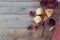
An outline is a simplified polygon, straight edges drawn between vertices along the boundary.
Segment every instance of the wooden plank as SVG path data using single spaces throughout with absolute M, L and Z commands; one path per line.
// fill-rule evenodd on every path
M 0 15 L 0 29 L 3 28 L 25 28 L 30 24 L 32 23 L 33 19 L 28 15 Z
M 40 0 L 38 0 L 0 0 L 0 2 L 36 2 Z
M 39 6 L 40 8 L 40 6 L 39 2 L 0 2 L 0 15 L 11 15 L 9 14 L 14 15 L 23 15 L 21 14 L 25 15 L 29 13 L 29 11 L 33 10 L 34 12 Z
M 7 40 L 9 39 L 10 40 L 16 39 L 14 40 L 18 39 L 16 40 L 20 39 L 18 40 L 22 39 L 20 40 L 26 40 L 30 39 L 31 40 L 36 39 L 37 40 L 41 40 L 40 36 L 42 31 L 42 29 L 36 30 L 38 31 L 24 29 L 0 29 L 0 40 L 4 40 L 2 39 Z M 34 38 L 34 36 L 35 36 L 35 37 Z
M 36 2 L 40 0 L 38 0 L 0 0 L 0 2 Z M 59 1 L 60 1 L 60 0 L 57 0 Z
M 40 5 L 39 2 L 0 2 L 0 15 L 28 15 L 29 11 L 35 11 L 38 7 L 39 9 Z M 53 14 L 58 15 L 60 14 L 60 9 L 59 5 L 60 7 L 60 3 L 55 10 L 54 8 L 55 13 Z
M 34 39 L 32 39 L 33 37 L 32 36 L 30 37 L 30 35 L 28 35 L 28 32 L 32 33 L 29 31 L 26 28 L 28 25 L 32 23 L 33 19 L 28 15 L 30 10 L 31 11 L 32 10 L 35 11 L 38 7 L 40 7 L 40 5 L 39 2 L 37 2 L 38 0 L 0 0 L 0 40 L 16 40 L 16 37 L 18 38 L 17 40 L 19 39 L 19 40 L 34 40 Z M 40 34 L 41 33 L 41 30 L 38 31 L 38 32 L 35 33 L 39 33 L 39 35 L 42 35 Z M 13 34 L 13 36 L 9 36 L 11 32 Z M 54 16 L 59 19 L 59 20 L 60 16 L 58 16 L 56 17 L 56 15 Z M 59 8 L 57 10 L 58 10 L 57 12 L 55 11 L 56 13 L 59 12 L 60 10 L 58 10 Z M 1 2 L 1 1 L 4 1 L 4 2 Z M 38 39 L 35 39 L 35 40 L 38 40 Z M 18 1 L 20 1 L 19 3 Z M 59 15 L 59 13 L 57 15 Z M 39 40 L 41 40 L 40 38 Z M 17 1 L 15 2 L 15 1 Z M 16 34 L 14 35 L 14 34 Z M 21 37 L 19 38 L 19 37 Z M 56 10 L 56 9 L 55 10 Z M 16 36 L 15 35 L 16 35 Z M 14 37 L 15 36 L 15 37 Z

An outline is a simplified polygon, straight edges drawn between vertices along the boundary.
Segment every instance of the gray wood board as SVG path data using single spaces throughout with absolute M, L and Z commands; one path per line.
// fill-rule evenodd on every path
M 33 31 L 32 33 L 26 29 L 23 29 L 23 28 L 26 28 L 30 24 L 33 22 L 33 19 L 28 14 L 29 14 L 29 11 L 33 10 L 32 11 L 35 11 L 38 8 L 40 7 L 40 4 L 39 3 L 38 0 L 0 0 L 0 40 L 16 40 L 16 38 L 19 38 L 17 40 L 42 40 L 42 39 L 35 39 L 31 36 L 31 38 L 30 38 L 30 35 L 28 35 L 30 33 L 34 35 Z M 60 7 L 59 7 L 59 4 L 58 7 L 55 10 L 54 16 L 51 16 L 56 19 L 56 22 L 57 20 L 60 20 L 60 15 L 59 14 L 60 14 Z M 39 35 L 42 35 L 40 34 L 42 32 L 42 29 L 39 30 L 39 31 L 37 30 L 38 32 L 35 32 L 35 33 L 39 33 Z M 17 2 L 17 1 L 20 1 L 20 2 Z M 15 36 L 15 35 L 17 35 Z M 40 33 L 39 33 L 40 32 Z M 35 34 L 36 35 L 36 34 Z M 38 35 L 38 34 L 37 34 Z M 12 35 L 12 36 L 11 36 Z M 32 38 L 33 38 L 33 39 Z
M 0 0 L 0 2 L 37 2 L 41 0 L 39 0 Z M 60 0 L 57 0 L 59 1 L 60 1 Z
M 39 6 L 40 8 L 39 2 L 0 2 L 0 14 L 1 14 L 5 15 L 3 14 L 8 15 L 8 14 L 11 15 L 9 14 L 16 15 L 20 15 L 18 14 L 22 15 L 21 14 L 25 15 L 29 13 L 29 11 L 32 11 L 30 10 L 35 11 Z
M 0 2 L 36 2 L 40 0 L 38 0 L 0 0 Z

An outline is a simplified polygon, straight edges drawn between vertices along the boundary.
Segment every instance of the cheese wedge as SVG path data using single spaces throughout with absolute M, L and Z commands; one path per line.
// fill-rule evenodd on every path
M 46 9 L 45 12 L 48 17 L 52 16 L 52 15 L 54 11 L 53 9 Z
M 36 15 L 38 15 L 43 14 L 44 10 L 43 8 L 39 8 L 37 9 L 36 10 Z
M 34 22 L 37 23 L 38 23 L 42 21 L 42 18 L 40 16 L 36 16 L 35 18 L 34 16 Z

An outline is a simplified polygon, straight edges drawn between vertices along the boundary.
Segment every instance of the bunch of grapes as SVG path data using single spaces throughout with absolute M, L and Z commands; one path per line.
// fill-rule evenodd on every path
M 50 8 L 55 8 L 58 4 L 58 0 L 40 0 L 40 5 L 43 6 Z

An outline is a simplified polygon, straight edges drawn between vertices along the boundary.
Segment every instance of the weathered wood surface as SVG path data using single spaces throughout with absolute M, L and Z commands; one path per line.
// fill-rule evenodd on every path
M 4 14 L 2 15 L 6 14 L 5 15 L 9 14 L 16 15 L 22 15 L 20 14 L 26 15 L 27 14 L 28 16 L 29 12 L 29 11 L 33 10 L 33 11 L 37 10 L 35 9 L 41 6 L 40 5 L 39 2 L 0 2 L 0 14 Z
M 1 2 L 0 5 L 0 19 L 1 17 L 0 21 L 1 19 L 0 24 L 1 22 L 0 26 L 3 27 L 23 27 L 30 23 L 32 22 L 30 21 L 33 21 L 29 15 L 28 16 L 30 10 L 31 12 L 31 10 L 35 11 L 35 9 L 39 7 L 39 2 Z M 25 5 L 24 6 L 24 4 L 25 4 Z
M 36 2 L 40 0 L 38 0 L 0 0 L 0 2 Z
M 40 0 L 38 0 L 0 0 L 0 2 L 36 2 Z M 60 0 L 57 0 L 59 1 L 60 1 Z
M 37 32 L 39 31 L 33 32 L 31 30 L 31 32 L 26 29 L 27 26 L 32 23 L 33 19 L 28 15 L 30 13 L 28 12 L 32 10 L 35 11 L 35 9 L 39 7 L 39 2 L 0 2 L 0 40 L 34 40 L 33 38 L 34 37 L 32 36 L 37 34 L 33 34 L 36 33 L 38 33 L 37 36 L 38 34 L 39 36 L 38 37 L 41 35 L 42 29 L 38 30 L 41 31 L 39 33 Z M 35 40 L 38 40 L 36 38 Z M 31 33 L 32 35 L 30 35 Z M 40 40 L 40 39 L 39 38 L 39 40 Z
M 29 14 L 29 11 L 33 10 L 34 11 L 38 8 L 40 7 L 40 5 L 39 3 L 38 0 L 0 0 L 0 40 L 42 40 L 42 39 L 35 39 L 35 38 L 33 38 L 32 36 L 31 37 L 29 33 L 33 34 L 34 35 L 34 33 L 37 33 L 40 32 L 40 34 L 37 35 L 40 35 L 38 37 L 41 35 L 42 29 L 39 30 L 35 32 L 32 32 L 32 33 L 26 29 L 23 29 L 26 28 L 28 25 L 31 24 L 33 20 L 28 14 Z M 57 20 L 60 20 L 60 15 L 59 15 L 60 14 L 60 7 L 59 7 L 60 5 L 58 5 L 58 7 L 55 9 L 55 12 L 53 17 Z M 4 1 L 4 2 L 1 2 L 1 1 Z M 17 1 L 20 1 L 20 2 L 17 2 Z M 10 35 L 13 35 L 13 36 L 10 36 Z M 18 39 L 15 38 L 17 37 Z M 55 15 L 55 14 L 57 14 Z M 25 34 L 25 33 L 27 33 Z M 15 35 L 17 35 L 15 36 Z M 18 36 L 18 35 L 20 35 Z M 20 36 L 20 38 L 19 37 Z M 12 1 L 12 2 L 11 2 Z M 15 1 L 16 1 L 16 2 Z M 26 35 L 27 34 L 27 35 Z M 35 34 L 36 35 L 36 34 Z M 21 35 L 22 35 L 22 36 Z M 32 38 L 33 38 L 33 39 Z

